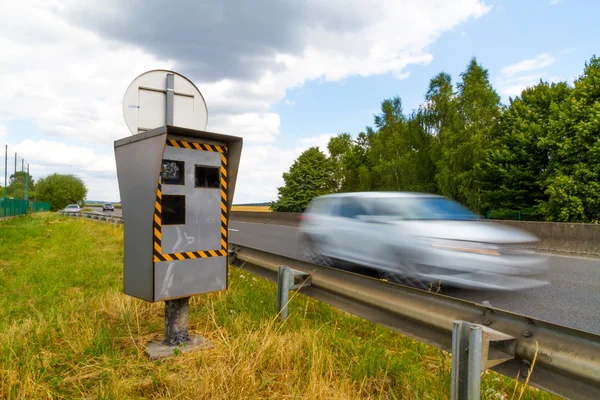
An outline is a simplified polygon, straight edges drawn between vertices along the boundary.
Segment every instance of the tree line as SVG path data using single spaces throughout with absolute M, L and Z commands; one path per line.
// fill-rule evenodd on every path
M 39 179 L 37 183 L 30 174 L 26 172 L 17 171 L 10 176 L 8 184 L 6 188 L 0 186 L 0 198 L 6 198 L 38 201 L 49 203 L 52 211 L 64 209 L 69 204 L 75 204 L 78 202 L 83 202 L 87 194 L 88 189 L 82 179 L 75 175 L 54 173 Z
M 542 81 L 527 89 L 504 105 L 490 82 L 488 71 L 473 58 L 454 86 L 451 75 L 441 72 L 430 80 L 423 105 L 409 113 L 404 112 L 400 96 L 384 100 L 379 114 L 374 116 L 373 126 L 355 136 L 343 132 L 329 140 L 327 156 L 315 146 L 303 152 L 283 176 L 284 186 L 278 188 L 278 199 L 270 205 L 274 211 L 303 211 L 314 196 L 330 193 L 364 191 L 411 191 L 440 194 L 453 199 L 481 214 L 491 210 L 498 212 L 519 210 L 526 219 L 571 222 L 597 222 L 600 217 L 600 59 L 594 56 L 585 65 L 582 75 L 570 85 L 566 82 L 551 83 Z

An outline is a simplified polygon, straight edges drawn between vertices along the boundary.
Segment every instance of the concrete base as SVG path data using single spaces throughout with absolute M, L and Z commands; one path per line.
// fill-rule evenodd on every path
M 169 346 L 164 344 L 162 340 L 156 340 L 147 344 L 146 349 L 146 353 L 150 360 L 156 360 L 160 358 L 165 358 L 173 356 L 180 353 L 186 353 L 198 350 L 204 350 L 213 348 L 215 346 L 202 336 L 198 335 L 189 335 L 190 340 L 188 343 L 175 346 Z

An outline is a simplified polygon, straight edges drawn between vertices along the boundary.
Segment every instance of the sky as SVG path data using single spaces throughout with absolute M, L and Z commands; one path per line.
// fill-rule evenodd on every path
M 452 75 L 455 84 L 473 56 L 489 71 L 490 80 L 505 104 L 525 88 L 542 80 L 573 82 L 596 51 L 600 36 L 595 28 L 600 2 L 581 0 L 251 0 L 208 1 L 106 0 L 101 2 L 82 0 L 3 0 L 0 27 L 0 141 L 27 161 L 34 180 L 55 172 L 77 174 L 88 186 L 88 200 L 120 201 L 114 154 L 114 141 L 131 135 L 122 116 L 122 97 L 130 82 L 143 72 L 154 69 L 171 69 L 191 79 L 203 94 L 208 107 L 208 131 L 244 137 L 244 142 L 234 204 L 274 201 L 284 173 L 303 150 L 315 145 L 325 151 L 329 137 L 344 131 L 355 135 L 371 125 L 383 99 L 400 96 L 406 113 L 423 103 L 429 80 L 442 70 Z

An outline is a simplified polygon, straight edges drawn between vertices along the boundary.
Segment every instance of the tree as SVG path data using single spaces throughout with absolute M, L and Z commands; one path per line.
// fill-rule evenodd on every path
M 334 186 L 333 190 L 337 192 L 342 191 L 342 189 L 346 184 L 349 172 L 348 168 L 354 168 L 357 166 L 351 166 L 347 164 L 347 159 L 352 150 L 353 144 L 352 137 L 346 132 L 330 138 L 327 147 L 330 155 L 329 158 L 331 164 L 332 170 Z
M 29 199 L 33 198 L 35 187 L 35 182 L 31 175 L 24 171 L 18 171 L 10 175 L 6 190 L 6 196 L 9 197 L 19 199 L 24 199 L 26 195 Z M 15 183 L 16 185 L 16 195 L 15 192 Z
M 548 200 L 541 204 L 541 208 L 547 220 L 566 221 L 597 221 L 600 217 L 600 58 L 593 56 L 590 61 L 586 62 L 583 75 L 577 79 L 563 110 L 555 109 L 555 121 L 551 125 L 547 143 L 550 150 L 546 193 Z
M 510 104 L 501 117 L 500 128 L 488 151 L 489 159 L 483 163 L 485 208 L 490 209 L 522 210 L 530 218 L 540 218 L 539 204 L 548 200 L 548 196 L 545 192 L 548 166 L 550 157 L 550 149 L 547 144 L 552 122 L 564 106 L 571 90 L 565 82 L 548 84 L 541 81 L 538 85 L 523 90 L 521 96 L 510 100 Z
M 278 199 L 270 205 L 272 210 L 278 212 L 302 212 L 314 197 L 330 193 L 335 189 L 335 183 L 332 165 L 324 153 L 320 151 L 318 147 L 311 147 L 302 153 L 294 162 L 290 168 L 289 172 L 283 174 L 284 186 L 278 188 Z
M 87 194 L 87 188 L 80 178 L 72 174 L 64 175 L 55 173 L 39 180 L 36 186 L 36 200 L 50 203 L 51 210 L 56 211 L 64 208 L 69 204 L 73 204 L 84 200 Z
M 488 157 L 487 151 L 490 143 L 497 133 L 499 120 L 501 113 L 500 98 L 491 85 L 489 81 L 488 71 L 479 65 L 474 57 L 467 67 L 466 71 L 461 74 L 462 81 L 458 83 L 456 99 L 457 119 L 456 126 L 447 132 L 441 145 L 441 153 L 438 165 L 440 172 L 438 184 L 442 190 L 442 194 L 452 197 L 480 213 L 482 209 L 482 165 Z

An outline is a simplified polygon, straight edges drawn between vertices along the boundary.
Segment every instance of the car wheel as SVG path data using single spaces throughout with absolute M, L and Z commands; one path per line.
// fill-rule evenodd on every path
M 314 264 L 331 267 L 335 264 L 332 259 L 328 257 L 323 255 L 317 243 L 311 239 L 307 237 L 303 237 L 300 242 L 301 249 L 302 255 L 302 259 L 307 262 Z
M 381 270 L 379 273 L 379 278 L 388 282 L 400 284 L 428 291 L 439 292 L 438 283 L 424 281 L 420 276 L 417 265 L 411 262 L 407 262 L 399 267 L 397 271 Z

